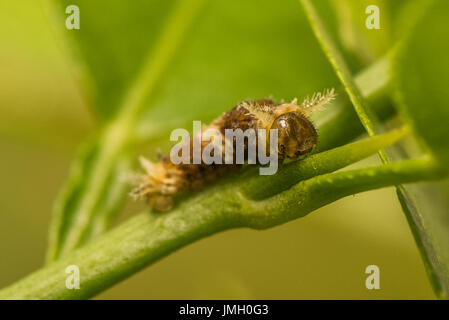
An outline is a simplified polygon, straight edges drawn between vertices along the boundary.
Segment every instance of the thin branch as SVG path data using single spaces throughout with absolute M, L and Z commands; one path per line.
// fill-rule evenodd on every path
M 151 214 L 144 212 L 90 243 L 10 286 L 0 291 L 0 299 L 78 299 L 89 298 L 178 249 L 202 238 L 230 228 L 247 227 L 265 229 L 303 216 L 324 205 L 351 194 L 396 184 L 434 178 L 438 177 L 434 170 L 433 162 L 427 158 L 400 162 L 369 168 L 320 175 L 301 182 L 284 192 L 262 201 L 255 201 L 244 198 L 240 192 L 240 185 L 246 181 L 244 177 L 217 185 L 202 193 L 182 203 L 172 211 L 166 214 Z M 79 266 L 82 287 L 78 290 L 66 289 L 66 280 L 68 276 L 64 271 L 69 264 Z M 341 154 L 346 152 L 345 147 L 340 147 Z
M 345 167 L 351 164 L 361 160 L 375 153 L 379 150 L 395 143 L 409 133 L 409 129 L 405 127 L 390 132 L 367 139 L 359 141 L 307 157 L 303 160 L 289 163 L 282 168 L 275 176 L 260 176 L 254 175 L 250 177 L 242 187 L 242 193 L 247 197 L 254 199 L 263 199 L 288 189 L 299 181 L 311 178 L 320 174 L 329 173 Z
M 253 213 L 245 212 L 244 216 L 245 224 L 253 228 L 260 229 L 269 228 L 303 216 L 325 205 L 347 196 L 362 192 L 400 184 L 426 180 L 438 180 L 441 176 L 441 171 L 432 158 L 428 157 L 421 159 L 406 160 L 396 163 L 389 163 L 374 167 L 324 174 L 301 182 L 288 190 L 263 201 L 253 202 L 253 206 L 247 206 L 253 209 Z

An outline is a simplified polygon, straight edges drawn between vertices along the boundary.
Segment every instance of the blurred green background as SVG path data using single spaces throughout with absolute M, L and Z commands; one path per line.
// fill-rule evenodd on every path
M 101 294 L 98 298 L 111 299 L 395 299 L 434 299 L 417 248 L 392 188 L 357 195 L 338 201 L 303 218 L 267 231 L 231 230 L 197 242 L 175 253 Z M 94 130 L 96 121 L 89 111 L 85 92 L 71 72 L 72 59 L 58 42 L 49 19 L 40 1 L 18 1 L 0 0 L 0 178 L 0 287 L 8 285 L 43 265 L 53 200 L 66 179 L 71 161 L 79 144 Z M 207 101 L 213 104 L 204 118 L 209 120 L 217 115 L 222 106 L 248 97 L 241 94 L 277 95 L 291 93 L 297 84 L 286 89 L 281 76 L 276 81 L 282 89 L 274 88 L 269 92 L 259 89 L 243 93 L 219 78 L 226 65 L 217 63 L 214 71 L 194 49 L 199 45 L 193 41 L 184 47 L 183 55 L 169 68 L 175 76 L 158 94 L 158 102 L 148 115 L 154 118 L 169 118 L 177 112 L 169 91 L 175 88 L 187 105 Z M 337 84 L 332 71 L 316 45 L 308 46 L 314 41 L 298 3 L 291 1 L 294 12 L 287 8 L 282 12 L 268 14 L 287 14 L 285 29 L 273 30 L 272 39 L 290 29 L 292 41 L 299 33 L 298 47 L 273 62 L 265 71 L 263 55 L 254 54 L 254 70 L 261 71 L 242 78 L 248 81 L 276 68 L 285 72 L 294 72 L 303 84 L 297 95 Z M 379 265 L 381 274 L 381 290 L 365 289 L 365 267 L 371 264 Z M 227 26 L 223 17 L 230 16 L 235 4 L 228 10 L 217 11 L 191 32 L 201 33 L 210 22 Z M 218 34 L 216 41 L 224 46 L 214 51 L 213 46 L 207 53 L 211 60 L 229 59 L 230 52 L 223 52 L 222 48 L 235 39 Z M 255 40 L 272 52 L 291 50 L 276 43 L 271 44 L 262 37 Z M 142 208 L 142 204 L 129 203 L 119 222 Z M 236 21 L 231 22 L 235 33 L 245 34 Z M 360 164 L 364 166 L 376 163 L 378 158 L 373 157 Z M 242 17 L 255 23 L 264 18 Z M 195 111 L 187 108 L 192 115 L 186 114 L 189 120 L 195 115 Z M 188 73 L 190 85 L 183 86 Z M 158 146 L 149 144 L 148 151 Z

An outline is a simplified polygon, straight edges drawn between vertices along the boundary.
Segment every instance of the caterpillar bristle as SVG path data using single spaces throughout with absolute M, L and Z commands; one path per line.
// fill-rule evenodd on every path
M 303 110 L 303 113 L 307 116 L 321 109 L 327 104 L 335 100 L 336 95 L 334 89 L 332 88 L 333 89 L 328 89 L 322 92 L 318 92 L 313 94 L 311 98 L 307 97 L 300 106 Z

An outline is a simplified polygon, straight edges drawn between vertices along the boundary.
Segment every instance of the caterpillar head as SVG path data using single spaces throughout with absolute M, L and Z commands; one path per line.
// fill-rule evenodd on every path
M 312 151 L 317 144 L 318 136 L 317 132 L 313 124 L 308 117 L 314 112 L 334 100 L 335 96 L 334 90 L 332 89 L 320 93 L 314 94 L 311 98 L 307 98 L 300 106 L 295 98 L 291 103 L 284 103 L 276 107 L 273 113 L 273 121 L 270 128 L 278 130 L 278 153 L 281 158 L 287 157 L 293 159 L 297 158 Z
M 278 129 L 278 152 L 279 156 L 295 159 L 302 155 L 309 153 L 313 150 L 317 143 L 318 135 L 316 130 L 312 123 L 308 118 L 301 114 L 296 112 L 290 112 L 281 115 L 275 119 L 270 129 Z

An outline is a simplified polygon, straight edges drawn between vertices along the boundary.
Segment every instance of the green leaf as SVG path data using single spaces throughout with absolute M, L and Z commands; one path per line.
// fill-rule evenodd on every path
M 81 149 L 78 156 L 72 165 L 68 180 L 65 185 L 55 203 L 49 234 L 49 244 L 47 252 L 47 261 L 54 261 L 72 249 L 85 243 L 106 230 L 121 207 L 126 197 L 129 185 L 123 178 L 124 172 L 130 171 L 130 152 L 115 151 L 122 143 L 111 138 L 107 139 L 102 135 L 89 140 Z
M 337 17 L 337 21 L 335 29 L 338 31 L 338 38 L 345 50 L 349 55 L 348 64 L 354 59 L 364 65 L 367 63 L 371 63 L 379 57 L 385 55 L 394 46 L 400 35 L 398 31 L 397 17 L 403 14 L 405 8 L 410 4 L 411 0 L 397 0 L 393 1 L 385 0 L 364 0 L 348 1 L 330 0 L 330 4 L 335 11 Z M 379 10 L 379 25 L 380 29 L 367 29 L 366 22 L 372 13 L 365 12 L 371 6 L 376 6 Z
M 90 240 L 104 230 L 121 207 L 128 187 L 123 178 L 124 169 L 129 168 L 132 153 L 131 146 L 134 141 L 134 129 L 139 112 L 146 104 L 147 99 L 154 90 L 182 40 L 185 32 L 201 5 L 201 0 L 183 1 L 176 2 L 164 23 L 160 36 L 155 38 L 152 51 L 147 46 L 149 41 L 133 27 L 127 30 L 133 32 L 129 39 L 118 30 L 123 15 L 123 2 L 77 2 L 81 13 L 86 13 L 86 26 L 79 30 L 70 30 L 76 33 L 75 37 L 92 76 L 98 87 L 98 96 L 112 103 L 111 98 L 117 91 L 120 96 L 113 96 L 120 104 L 110 104 L 108 108 L 102 107 L 103 100 L 95 101 L 102 116 L 111 118 L 103 126 L 98 134 L 87 143 L 81 156 L 74 162 L 72 172 L 68 182 L 56 204 L 51 227 L 47 260 L 52 261 Z M 126 50 L 132 51 L 129 46 L 138 49 L 137 40 L 141 42 L 143 52 L 138 54 L 144 58 L 131 57 L 135 64 L 123 66 L 119 63 L 115 64 L 107 58 L 103 61 L 102 56 L 112 57 L 124 54 L 121 50 L 124 43 Z M 133 81 L 123 74 L 124 80 L 131 83 L 124 88 L 102 88 L 106 80 L 101 77 L 120 77 L 121 73 L 111 74 L 122 68 L 130 68 L 129 74 L 133 74 Z M 126 5 L 129 11 L 128 21 L 132 26 L 135 21 L 145 22 L 133 15 L 139 13 L 141 18 L 146 16 L 144 2 L 137 2 L 133 5 Z M 101 19 L 104 8 L 108 8 L 116 14 L 111 21 Z M 104 41 L 94 39 L 107 30 L 112 34 L 104 35 Z M 119 48 L 115 47 L 120 40 L 124 40 Z M 118 38 L 114 38 L 114 32 L 120 32 Z M 131 59 L 129 55 L 123 59 Z M 107 28 L 109 22 L 111 29 Z
M 447 231 L 449 227 L 449 213 L 447 208 L 449 207 L 449 180 L 444 180 L 443 182 L 433 183 L 420 183 L 398 188 L 397 193 L 402 207 L 406 215 L 422 257 L 430 280 L 436 294 L 439 298 L 448 299 L 449 295 L 449 234 Z
M 136 80 L 147 60 L 150 52 L 154 52 L 157 48 L 157 40 L 166 26 L 167 19 L 176 2 L 171 1 L 155 0 L 148 1 L 138 0 L 128 3 L 122 1 L 50 0 L 55 22 L 55 28 L 62 38 L 68 42 L 69 49 L 74 53 L 82 70 L 91 106 L 97 116 L 101 119 L 110 118 L 123 105 L 126 94 Z M 79 7 L 80 13 L 80 30 L 69 30 L 65 28 L 65 20 L 70 15 L 65 13 L 65 8 L 70 5 L 75 5 Z
M 447 124 L 449 123 L 449 96 L 447 92 L 447 85 L 449 81 L 449 61 L 446 56 L 449 51 L 449 42 L 442 40 L 448 38 L 449 32 L 447 17 L 449 13 L 449 4 L 445 1 L 436 1 L 412 31 L 407 42 L 402 49 L 402 53 L 397 57 L 396 70 L 396 76 L 398 84 L 398 98 L 402 113 L 412 125 L 419 139 L 437 159 L 441 161 L 442 168 L 447 168 L 449 157 L 449 144 Z
M 442 225 L 446 226 L 448 222 L 442 223 L 442 214 L 429 214 L 433 218 L 428 217 L 424 218 L 418 214 L 417 207 L 426 207 L 426 202 L 421 199 L 414 200 L 408 188 L 398 185 L 397 192 L 410 226 L 423 257 L 427 272 L 437 295 L 447 297 L 448 287 L 448 260 L 441 248 L 445 248 L 440 243 L 448 243 L 448 238 L 441 229 Z M 301 0 L 316 35 L 340 79 L 344 85 L 358 114 L 361 121 L 370 135 L 374 135 L 374 128 L 372 122 L 377 123 L 374 113 L 370 110 L 351 77 L 351 75 L 342 55 L 338 50 L 311 2 L 307 0 Z M 424 81 L 428 80 L 417 74 L 413 75 L 404 71 L 411 71 L 416 63 L 422 66 L 431 61 L 430 54 L 425 60 L 411 62 L 405 59 L 401 60 L 403 68 L 398 71 L 398 75 L 408 83 L 414 77 Z M 410 28 L 416 21 L 418 9 L 424 10 L 423 2 L 418 2 L 404 10 L 409 14 L 406 19 L 413 21 L 402 24 Z M 423 43 L 418 40 L 415 48 L 407 48 L 408 55 L 413 57 L 418 47 L 427 52 L 428 46 L 422 47 Z M 423 103 L 422 98 L 419 104 L 415 104 L 421 111 L 413 116 L 421 117 L 425 112 L 422 107 Z M 412 90 L 412 94 L 421 98 L 424 96 L 416 85 Z M 389 160 L 382 150 L 380 155 L 383 162 L 388 164 Z M 433 161 L 429 161 L 428 171 L 436 171 Z M 429 131 L 430 124 L 426 123 L 420 127 Z M 443 116 L 441 120 L 446 124 L 448 119 Z M 444 104 L 440 104 L 440 109 L 447 105 L 447 99 Z M 443 70 L 444 75 L 449 75 L 448 70 Z M 444 152 L 449 150 L 447 146 L 443 146 Z M 407 28 L 403 26 L 402 31 L 407 32 Z M 427 109 L 427 118 L 429 118 L 429 109 Z M 440 124 L 440 133 L 444 125 Z M 431 81 L 426 84 L 432 85 Z M 423 122 L 419 119 L 419 123 Z
M 446 91 L 446 85 L 449 81 L 449 64 L 446 56 L 449 49 L 447 41 L 441 41 L 449 36 L 447 17 L 449 13 L 449 6 L 446 1 L 429 1 L 427 10 L 419 11 L 420 20 L 413 29 L 409 30 L 409 34 L 396 59 L 395 68 L 395 77 L 398 89 L 397 96 L 401 113 L 413 127 L 417 138 L 426 151 L 430 153 L 437 161 L 440 170 L 447 172 L 447 162 L 449 158 L 449 145 L 447 141 L 449 114 L 448 108 L 449 102 Z M 443 182 L 430 184 L 419 184 L 398 188 L 398 194 L 401 204 L 411 226 L 430 278 L 436 293 L 440 298 L 449 298 L 449 234 L 447 231 L 449 226 L 448 180 Z M 404 149 L 406 154 L 411 154 L 410 150 Z M 442 177 L 447 173 L 442 172 Z
M 182 54 L 175 59 L 165 86 L 161 89 L 155 107 L 146 111 L 142 116 L 137 129 L 137 136 L 142 140 L 153 140 L 155 135 L 164 137 L 166 146 L 168 142 L 167 135 L 173 128 L 182 127 L 191 130 L 193 120 L 201 120 L 206 124 L 244 99 L 256 99 L 271 96 L 277 100 L 283 99 L 290 100 L 296 97 L 300 100 L 313 93 L 335 85 L 338 81 L 330 68 L 325 64 L 326 60 L 308 29 L 307 22 L 301 14 L 299 5 L 293 1 L 281 1 L 281 4 L 265 0 L 256 2 L 247 0 L 237 2 L 218 0 L 209 2 L 193 29 L 191 36 L 182 46 Z

